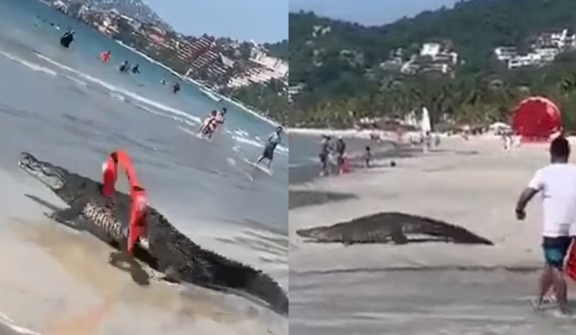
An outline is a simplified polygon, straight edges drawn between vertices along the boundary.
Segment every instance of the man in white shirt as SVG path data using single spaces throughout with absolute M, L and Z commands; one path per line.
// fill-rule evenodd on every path
M 526 205 L 537 193 L 541 193 L 543 201 L 543 217 L 544 221 L 542 246 L 545 260 L 545 269 L 540 279 L 538 296 L 535 305 L 536 309 L 540 307 L 547 292 L 552 288 L 555 294 L 558 305 L 562 313 L 569 313 L 567 306 L 567 292 L 565 276 L 563 270 L 564 260 L 572 242 L 572 237 L 576 231 L 576 166 L 568 163 L 570 152 L 569 142 L 563 137 L 557 137 L 550 145 L 551 164 L 538 170 L 526 188 L 519 197 L 516 208 L 516 215 L 519 220 L 523 220 L 526 216 L 525 209 Z

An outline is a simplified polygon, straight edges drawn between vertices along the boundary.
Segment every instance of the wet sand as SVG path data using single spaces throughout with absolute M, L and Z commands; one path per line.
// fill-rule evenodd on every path
M 65 206 L 46 190 L 32 186 L 33 181 L 25 176 L 20 180 L 19 176 L 0 171 L 0 181 L 6 191 L 0 198 L 0 258 L 3 270 L 0 276 L 0 310 L 17 325 L 44 335 L 133 334 L 188 334 L 192 332 L 206 334 L 287 334 L 287 321 L 269 310 L 238 296 L 228 295 L 197 287 L 182 287 L 152 280 L 150 285 L 142 286 L 135 283 L 132 274 L 112 266 L 107 262 L 111 249 L 91 236 L 60 225 L 43 217 L 42 212 L 50 210 L 27 198 L 24 194 L 33 195 L 57 207 Z
M 289 209 L 294 209 L 300 207 L 308 206 L 319 205 L 330 202 L 344 200 L 353 198 L 357 197 L 355 195 L 346 193 L 325 192 L 319 191 L 312 191 L 304 190 L 300 191 L 296 190 L 297 191 L 290 191 L 289 198 Z
M 538 199 L 529 206 L 527 221 L 516 222 L 513 211 L 517 197 L 536 169 L 548 163 L 546 147 L 523 148 L 509 153 L 503 151 L 500 142 L 476 139 L 466 142 L 459 139 L 444 140 L 441 150 L 425 155 L 397 160 L 397 168 L 379 168 L 330 179 L 320 179 L 312 183 L 291 186 L 292 191 L 332 192 L 353 194 L 358 198 L 291 209 L 290 214 L 290 273 L 291 301 L 290 334 L 469 334 L 562 334 L 569 327 L 564 323 L 535 316 L 528 303 L 535 290 L 536 271 L 541 265 L 540 243 L 541 215 Z M 429 243 L 402 245 L 362 245 L 346 247 L 338 244 L 304 244 L 294 232 L 299 229 L 332 224 L 383 211 L 397 211 L 434 218 L 463 227 L 494 242 L 496 246 L 471 246 L 440 243 Z
M 351 167 L 355 169 L 364 169 L 364 150 L 366 146 L 370 146 L 372 154 L 372 167 L 388 166 L 392 160 L 399 158 L 404 158 L 413 156 L 422 152 L 422 149 L 408 144 L 398 144 L 394 141 L 388 140 L 380 142 L 376 142 L 363 138 L 346 138 L 346 151 L 351 163 Z M 319 136 L 300 136 L 290 138 L 290 147 L 293 148 L 290 157 L 289 184 L 294 185 L 308 183 L 313 181 L 319 179 L 320 165 L 317 153 L 321 137 Z

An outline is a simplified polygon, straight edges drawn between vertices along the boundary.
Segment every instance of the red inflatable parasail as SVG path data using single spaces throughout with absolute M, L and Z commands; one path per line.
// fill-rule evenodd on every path
M 541 97 L 529 97 L 521 102 L 515 109 L 513 117 L 512 125 L 515 133 L 521 136 L 523 140 L 536 141 L 541 140 L 545 141 L 549 139 L 552 134 L 559 132 L 562 128 L 561 112 L 557 105 L 547 98 Z

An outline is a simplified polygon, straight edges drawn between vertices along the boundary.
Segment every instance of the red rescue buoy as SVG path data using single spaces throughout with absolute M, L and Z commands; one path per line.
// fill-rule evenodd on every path
M 115 191 L 115 184 L 117 180 L 118 163 L 122 165 L 126 171 L 126 175 L 130 185 L 130 192 L 131 206 L 129 224 L 129 234 L 127 244 L 128 251 L 132 254 L 135 246 L 138 242 L 146 233 L 146 226 L 145 218 L 148 206 L 147 196 L 145 190 L 138 181 L 132 161 L 127 153 L 122 150 L 118 150 L 111 153 L 106 161 L 103 165 L 102 174 L 103 172 L 103 185 L 102 189 L 103 195 L 110 197 L 114 195 Z
M 343 174 L 347 174 L 352 172 L 352 170 L 350 162 L 348 158 L 347 157 L 343 157 L 342 172 Z

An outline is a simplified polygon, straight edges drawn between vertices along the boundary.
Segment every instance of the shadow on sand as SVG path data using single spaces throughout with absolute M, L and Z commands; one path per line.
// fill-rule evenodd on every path
M 120 246 L 116 243 L 111 243 L 104 237 L 103 237 L 101 232 L 92 231 L 87 228 L 92 225 L 85 225 L 81 224 L 81 218 L 71 224 L 69 223 L 53 221 L 57 223 L 77 231 L 87 231 L 114 248 L 118 250 L 118 251 L 110 253 L 108 262 L 113 266 L 118 269 L 129 273 L 136 284 L 142 286 L 150 285 L 150 277 L 148 274 L 136 260 L 120 250 Z M 63 209 L 49 202 L 30 194 L 25 194 L 25 196 L 53 212 Z M 139 249 L 136 248 L 135 257 L 138 258 Z

